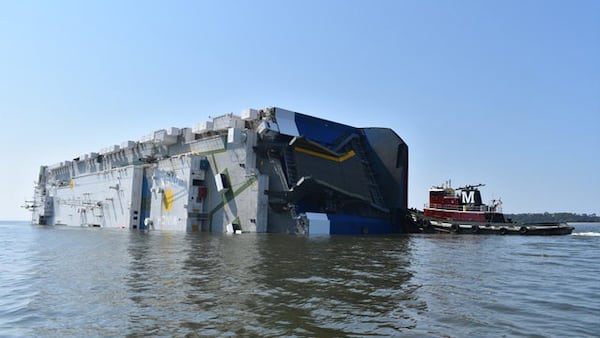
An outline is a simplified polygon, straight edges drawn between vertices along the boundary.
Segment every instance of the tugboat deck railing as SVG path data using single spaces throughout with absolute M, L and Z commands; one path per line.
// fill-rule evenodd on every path
M 455 211 L 474 212 L 483 212 L 502 213 L 502 208 L 499 206 L 481 205 L 477 206 L 459 205 L 455 205 L 439 204 L 433 203 L 429 204 L 425 204 L 425 208 L 431 208 L 438 209 Z

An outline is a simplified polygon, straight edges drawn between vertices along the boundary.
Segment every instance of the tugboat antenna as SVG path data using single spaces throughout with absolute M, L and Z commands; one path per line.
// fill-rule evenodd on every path
M 455 189 L 457 190 L 470 190 L 479 187 L 485 186 L 485 184 L 483 184 L 479 183 L 481 184 L 472 185 L 468 185 L 461 187 Z

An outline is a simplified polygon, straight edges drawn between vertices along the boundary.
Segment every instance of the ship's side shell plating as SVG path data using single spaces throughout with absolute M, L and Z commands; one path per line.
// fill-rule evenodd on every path
M 146 135 L 136 142 L 128 141 L 54 165 L 41 167 L 31 206 L 34 223 L 43 224 L 219 232 L 278 232 L 311 234 L 326 233 L 381 233 L 402 232 L 402 222 L 407 205 L 408 147 L 396 133 L 386 128 L 357 128 L 278 108 L 268 108 L 261 110 L 247 109 L 240 116 L 228 114 L 195 124 L 192 128 L 168 128 Z

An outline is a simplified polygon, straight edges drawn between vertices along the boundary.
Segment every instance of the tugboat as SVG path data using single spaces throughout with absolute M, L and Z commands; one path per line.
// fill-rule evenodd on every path
M 505 218 L 501 208 L 502 203 L 500 199 L 492 201 L 491 205 L 482 203 L 481 193 L 478 188 L 485 184 L 468 185 L 454 189 L 449 181 L 443 185 L 432 187 L 429 191 L 429 204 L 424 207 L 423 213 L 415 217 L 423 232 L 434 232 L 480 234 L 519 235 L 570 235 L 575 228 L 565 223 L 517 223 Z

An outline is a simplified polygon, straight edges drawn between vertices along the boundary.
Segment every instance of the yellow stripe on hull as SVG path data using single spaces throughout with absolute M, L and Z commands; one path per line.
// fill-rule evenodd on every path
M 342 162 L 356 155 L 354 151 L 352 150 L 345 154 L 339 157 L 334 156 L 321 153 L 307 149 L 299 147 L 295 147 L 294 149 L 299 152 L 329 160 L 338 162 Z

